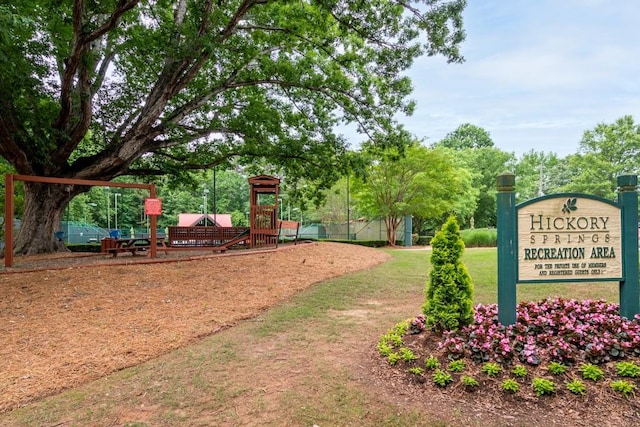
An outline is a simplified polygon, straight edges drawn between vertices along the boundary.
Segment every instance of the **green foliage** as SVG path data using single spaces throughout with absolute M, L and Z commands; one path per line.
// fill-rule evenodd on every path
M 400 347 L 403 343 L 402 339 L 402 335 L 396 334 L 393 330 L 388 332 L 381 337 L 381 342 L 382 340 L 384 341 L 395 347 Z
M 451 216 L 432 240 L 432 252 L 431 259 L 432 269 L 429 275 L 429 281 L 426 291 L 426 299 L 421 311 L 426 315 L 427 326 L 437 331 L 456 329 L 466 326 L 473 321 L 473 286 L 470 276 L 461 260 L 464 249 L 464 244 L 460 237 L 460 231 L 455 218 Z
M 452 372 L 463 372 L 466 366 L 464 360 L 460 359 L 458 360 L 453 360 L 449 362 L 448 366 L 448 370 Z
M 628 397 L 633 394 L 636 388 L 636 385 L 629 382 L 625 380 L 615 380 L 610 383 L 610 387 L 615 391 L 622 394 L 623 396 Z
M 481 370 L 482 372 L 486 374 L 490 377 L 495 377 L 502 372 L 502 367 L 496 363 L 494 362 L 487 362 L 482 365 Z
M 171 174 L 177 183 L 187 180 L 189 171 L 219 166 L 242 167 L 247 174 L 272 173 L 285 176 L 291 184 L 304 180 L 309 194 L 319 195 L 356 163 L 348 155 L 348 141 L 334 131 L 337 123 L 357 123 L 361 130 L 371 135 L 396 131 L 395 115 L 412 113 L 415 103 L 409 97 L 412 87 L 404 73 L 420 55 L 444 56 L 449 62 L 462 62 L 459 47 L 465 37 L 462 16 L 465 0 L 434 0 L 425 9 L 411 2 L 401 6 L 393 2 L 356 2 L 342 8 L 315 2 L 222 2 L 214 3 L 188 0 L 181 9 L 175 2 L 37 2 L 14 2 L 0 9 L 0 97 L 3 101 L 0 141 L 2 155 L 21 173 L 109 180 L 122 176 L 154 177 Z M 30 188 L 25 194 L 26 212 L 37 195 Z M 50 204 L 56 207 L 55 218 L 65 209 L 54 194 Z M 403 145 L 403 141 L 383 142 L 375 136 L 374 143 Z M 48 236 L 34 236 L 34 245 Z M 86 189 L 74 189 L 73 197 Z
M 600 123 L 595 128 L 584 133 L 580 146 L 579 154 L 572 155 L 567 158 L 572 179 L 560 190 L 570 192 L 578 192 L 592 194 L 614 200 L 617 187 L 617 176 L 637 170 L 637 166 L 640 161 L 640 124 L 635 124 L 632 116 L 627 115 L 618 119 L 613 123 Z
M 465 387 L 470 388 L 474 388 L 479 386 L 479 382 L 473 377 L 466 375 L 465 375 L 461 377 L 460 381 Z
M 517 177 L 517 188 L 518 186 L 517 202 L 531 199 L 539 196 L 542 194 L 550 194 L 560 192 L 560 188 L 570 181 L 572 177 L 568 171 L 568 166 L 566 161 L 553 153 L 537 152 L 532 149 L 522 155 L 516 164 L 514 172 Z
M 440 387 L 445 387 L 450 383 L 454 380 L 453 379 L 451 375 L 445 371 L 440 369 L 436 369 L 433 374 L 432 377 L 434 383 Z
M 636 378 L 636 377 L 640 376 L 640 367 L 635 362 L 631 361 L 624 361 L 616 363 L 616 370 L 619 376 L 626 377 Z
M 494 227 L 494 229 L 469 229 L 461 231 L 461 237 L 464 243 L 466 248 L 473 247 L 497 247 L 497 231 Z
M 453 131 L 448 133 L 437 145 L 439 145 L 456 150 L 493 147 L 494 143 L 489 133 L 484 129 L 469 123 L 466 123 L 459 126 Z
M 401 337 L 406 334 L 410 327 L 410 323 L 407 319 L 403 321 L 399 322 L 394 326 L 393 330 L 393 334 L 399 337 Z
M 387 356 L 387 360 L 390 365 L 395 365 L 400 359 L 401 361 L 401 356 L 399 353 L 393 352 Z
M 527 376 L 528 372 L 527 368 L 523 365 L 517 365 L 512 368 L 511 373 L 515 376 L 521 378 L 523 378 Z
M 532 380 L 532 386 L 535 393 L 538 396 L 553 394 L 556 390 L 556 386 L 554 382 L 550 380 L 545 378 L 541 378 L 537 377 Z
M 430 245 L 432 238 L 432 236 L 424 235 L 426 236 L 419 236 L 418 240 L 416 244 L 420 246 L 425 246 Z
M 395 348 L 401 348 L 403 344 L 402 337 L 406 331 L 408 327 L 408 322 L 400 322 L 395 325 L 393 329 L 382 335 L 379 340 L 377 346 L 379 353 L 382 357 L 390 357 L 392 354 Z M 396 355 L 391 357 L 395 359 Z M 398 353 L 398 359 L 400 356 Z
M 567 372 L 567 366 L 561 363 L 556 361 L 551 361 L 547 367 L 547 369 L 554 375 L 561 375 Z
M 501 383 L 501 387 L 503 391 L 507 392 L 514 393 L 518 392 L 520 386 L 519 385 L 514 379 L 508 378 Z
M 509 164 L 514 161 L 514 155 L 495 148 L 493 142 L 488 132 L 480 127 L 467 123 L 461 125 L 455 130 L 447 135 L 434 146 L 446 147 L 455 153 L 459 162 L 472 173 L 473 185 L 476 192 L 473 212 L 468 224 L 472 227 L 496 227 L 496 207 L 495 186 L 497 174 L 510 169 Z M 458 215 L 462 225 L 467 225 L 468 215 Z
M 408 369 L 409 372 L 415 375 L 421 375 L 424 373 L 424 369 L 420 367 L 412 367 Z
M 574 379 L 564 384 L 571 393 L 578 395 L 585 395 L 586 393 L 586 386 L 581 380 L 577 379 Z
M 393 347 L 389 345 L 387 341 L 386 341 L 380 340 L 382 341 L 379 341 L 377 346 L 379 353 L 382 357 L 386 357 L 390 355 L 393 351 Z
M 457 211 L 459 202 L 467 197 L 473 192 L 469 172 L 456 165 L 454 156 L 443 149 L 430 149 L 418 144 L 407 135 L 399 135 L 399 140 L 406 140 L 407 147 L 403 153 L 394 146 L 385 150 L 370 148 L 367 152 L 371 159 L 371 163 L 364 177 L 355 180 L 352 187 L 357 201 L 358 209 L 372 217 L 382 217 L 387 227 L 387 241 L 391 244 L 395 243 L 397 229 L 406 214 L 414 215 L 414 222 L 426 218 L 439 218 L 451 211 Z
M 418 358 L 414 353 L 413 351 L 405 347 L 401 347 L 399 350 L 400 355 L 403 361 L 408 362 L 418 359 Z
M 589 379 L 593 381 L 598 381 L 604 378 L 604 373 L 602 369 L 595 365 L 591 363 L 582 363 L 579 369 L 584 379 Z
M 435 369 L 439 367 L 439 361 L 437 357 L 433 355 L 429 355 L 425 360 L 425 366 L 426 368 L 431 370 Z

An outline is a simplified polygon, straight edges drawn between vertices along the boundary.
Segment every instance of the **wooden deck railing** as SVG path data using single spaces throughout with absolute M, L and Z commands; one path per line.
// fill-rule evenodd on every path
M 168 235 L 167 246 L 172 247 L 214 247 L 223 245 L 236 239 L 244 235 L 248 237 L 249 227 L 224 227 L 202 226 L 170 226 L 168 229 Z

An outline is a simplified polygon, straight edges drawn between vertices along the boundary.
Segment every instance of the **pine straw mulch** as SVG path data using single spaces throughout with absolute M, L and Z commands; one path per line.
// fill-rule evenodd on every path
M 35 400 L 153 358 L 251 317 L 319 281 L 379 264 L 390 257 L 384 252 L 359 246 L 334 243 L 310 243 L 284 246 L 274 251 L 231 251 L 226 254 L 205 255 L 201 252 L 160 252 L 156 261 L 139 255 L 122 254 L 115 257 L 102 255 L 82 256 L 71 254 L 51 256 L 17 257 L 13 269 L 0 269 L 0 389 L 0 412 L 11 410 Z

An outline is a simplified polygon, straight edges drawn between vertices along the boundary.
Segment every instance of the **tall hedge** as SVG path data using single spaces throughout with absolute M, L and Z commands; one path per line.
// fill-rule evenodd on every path
M 431 242 L 432 252 L 430 259 L 432 267 L 426 287 L 425 302 L 421 309 L 426 316 L 426 326 L 438 332 L 446 330 L 458 329 L 469 324 L 473 321 L 473 285 L 465 265 L 460 261 L 465 247 L 460 234 L 460 230 L 455 217 L 451 216 L 434 237 Z

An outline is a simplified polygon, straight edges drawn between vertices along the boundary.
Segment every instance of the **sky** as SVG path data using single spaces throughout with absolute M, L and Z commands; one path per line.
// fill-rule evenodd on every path
M 412 117 L 398 117 L 405 128 L 429 144 L 438 141 L 464 123 L 471 123 L 489 132 L 496 147 L 519 156 L 531 150 L 555 153 L 561 157 L 578 152 L 580 141 L 585 131 L 594 129 L 599 123 L 612 123 L 624 115 L 631 115 L 636 123 L 640 123 L 640 0 L 469 0 L 463 17 L 467 37 L 460 50 L 466 61 L 461 64 L 447 64 L 443 58 L 425 57 L 417 60 L 409 71 L 414 87 L 412 97 L 418 104 Z

